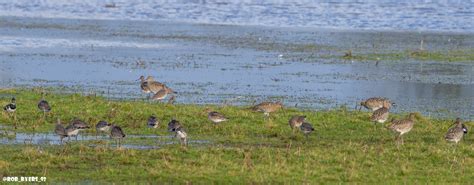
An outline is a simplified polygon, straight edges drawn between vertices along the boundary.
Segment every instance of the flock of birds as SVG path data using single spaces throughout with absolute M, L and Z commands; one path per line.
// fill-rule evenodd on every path
M 359 103 L 359 112 L 363 106 L 373 112 L 370 120 L 374 122 L 374 127 L 378 123 L 384 123 L 388 120 L 391 107 L 396 106 L 388 98 L 373 97 Z M 139 80 L 142 92 L 149 94 L 153 94 L 151 100 L 164 100 L 168 94 L 172 94 L 168 102 L 173 104 L 176 92 L 164 84 L 156 81 L 150 76 L 147 77 L 141 76 Z M 54 132 L 60 137 L 60 142 L 63 143 L 63 139 L 67 137 L 69 141 L 72 136 L 77 140 L 77 136 L 80 131 L 91 128 L 87 123 L 75 117 L 65 128 L 58 118 Z M 415 113 L 410 113 L 405 119 L 392 119 L 390 124 L 387 128 L 397 133 L 396 141 L 403 143 L 403 135 L 411 131 L 415 123 Z M 101 120 L 95 125 L 96 134 L 103 133 L 109 133 L 110 138 L 115 139 L 119 148 L 126 135 L 120 126 Z M 457 118 L 444 136 L 447 141 L 458 143 L 468 131 L 468 129 L 461 119 Z M 311 124 L 306 121 L 306 116 L 302 115 L 295 115 L 290 118 L 288 122 L 293 131 L 301 131 L 306 137 L 315 130 Z M 272 113 L 284 108 L 282 102 L 263 102 L 250 108 L 252 111 L 261 112 L 267 117 Z M 187 134 L 184 127 L 179 121 L 172 119 L 168 124 L 168 131 L 174 133 L 176 138 L 180 139 L 182 145 L 187 145 Z M 230 120 L 225 115 L 207 108 L 208 118 L 210 121 L 216 124 Z M 51 111 L 51 107 L 48 102 L 44 99 L 44 91 L 42 97 L 37 106 L 39 110 L 43 112 L 44 118 L 47 113 Z M 4 106 L 3 110 L 16 118 L 15 112 L 17 108 L 16 104 L 16 100 L 13 96 L 10 103 Z M 159 124 L 159 119 L 155 116 L 151 114 L 146 125 L 150 128 L 158 128 Z

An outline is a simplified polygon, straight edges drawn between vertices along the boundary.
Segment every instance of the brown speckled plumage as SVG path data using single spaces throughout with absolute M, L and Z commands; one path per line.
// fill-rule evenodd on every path
M 289 121 L 289 124 L 292 129 L 298 128 L 301 127 L 301 126 L 305 121 L 306 116 L 301 116 L 295 115 L 297 116 L 292 116 Z
M 445 136 L 445 139 L 448 141 L 457 143 L 461 140 L 465 133 L 464 132 L 465 125 L 463 124 L 461 119 L 459 118 L 457 118 L 454 124 L 454 126 L 449 129 Z
M 408 118 L 396 120 L 397 119 L 393 119 L 391 122 L 391 124 L 388 128 L 393 131 L 398 133 L 397 139 L 401 137 L 402 137 L 403 134 L 407 133 L 412 130 L 414 123 L 415 115 L 414 113 L 410 113 L 410 114 L 408 117 Z M 403 142 L 403 138 L 401 138 L 402 140 L 402 144 Z
M 263 102 L 259 104 L 252 107 L 252 109 L 253 111 L 262 112 L 266 115 L 267 115 L 268 117 L 269 113 L 275 112 L 283 108 L 283 104 L 280 102 Z
M 381 107 L 383 108 L 378 109 L 375 111 L 373 113 L 370 119 L 372 121 L 380 123 L 384 123 L 387 120 L 389 116 L 389 109 L 385 107 Z
M 392 105 L 395 105 L 389 99 L 380 97 L 373 97 L 361 102 L 360 101 L 360 106 L 362 106 L 358 109 L 360 110 L 360 108 L 364 107 L 373 111 L 374 111 L 383 107 L 385 107 L 388 109 L 390 109 Z

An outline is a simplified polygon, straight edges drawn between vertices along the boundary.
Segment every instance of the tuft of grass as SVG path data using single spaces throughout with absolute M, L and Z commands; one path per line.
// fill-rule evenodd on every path
M 251 112 L 244 107 L 204 105 L 170 105 L 137 101 L 110 101 L 101 97 L 72 94 L 47 94 L 46 98 L 52 106 L 53 110 L 44 121 L 41 114 L 35 105 L 41 98 L 40 90 L 31 89 L 0 90 L 0 104 L 7 104 L 12 94 L 16 97 L 18 106 L 17 114 L 18 132 L 52 132 L 57 117 L 68 123 L 73 117 L 81 118 L 93 126 L 101 119 L 116 123 L 122 127 L 126 134 L 169 135 L 166 129 L 167 122 L 173 118 L 178 119 L 186 128 L 191 141 L 200 139 L 212 141 L 206 145 L 192 144 L 186 148 L 177 145 L 166 145 L 159 149 L 149 150 L 119 149 L 96 142 L 93 146 L 83 142 L 73 142 L 63 146 L 39 145 L 0 145 L 0 177 L 13 176 L 46 176 L 49 182 L 91 183 L 108 183 L 112 182 L 131 183 L 212 183 L 220 184 L 235 183 L 243 184 L 260 183 L 297 184 L 322 182 L 337 183 L 341 182 L 356 183 L 470 183 L 474 176 L 474 139 L 468 135 L 462 142 L 457 145 L 445 142 L 443 136 L 453 120 L 429 119 L 417 113 L 416 124 L 412 131 L 404 135 L 405 145 L 395 145 L 395 135 L 381 125 L 374 129 L 373 123 L 368 120 L 370 113 L 353 111 L 343 107 L 332 110 L 316 111 L 289 109 L 272 114 L 268 120 L 264 120 L 263 114 Z M 312 123 L 316 131 L 306 139 L 300 132 L 293 133 L 288 125 L 288 119 L 293 115 L 306 115 L 308 122 Z M 205 110 L 207 106 L 226 115 L 230 120 L 221 124 L 215 125 L 208 121 Z M 146 121 L 150 114 L 155 114 L 161 121 L 160 127 L 155 130 L 147 128 Z M 4 125 L 13 125 L 13 120 L 6 115 L 1 115 L 0 122 Z M 144 142 L 156 142 L 151 138 L 147 138 Z M 391 116 L 401 117 L 407 114 Z M 125 143 L 133 141 L 126 139 Z M 90 134 L 95 132 L 91 129 Z

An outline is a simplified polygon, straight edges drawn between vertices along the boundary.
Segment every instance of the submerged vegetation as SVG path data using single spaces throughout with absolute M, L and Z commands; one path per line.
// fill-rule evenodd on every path
M 2 126 L 12 126 L 17 123 L 16 132 L 52 132 L 57 118 L 67 122 L 77 117 L 87 122 L 92 127 L 100 120 L 106 120 L 121 126 L 127 135 L 133 134 L 154 135 L 171 135 L 166 130 L 166 124 L 173 118 L 178 120 L 185 126 L 191 142 L 188 147 L 183 147 L 178 144 L 162 145 L 160 149 L 144 150 L 111 147 L 106 140 L 86 142 L 82 141 L 72 141 L 64 145 L 34 145 L 28 144 L 10 145 L 0 144 L 0 177 L 13 176 L 46 176 L 48 182 L 109 182 L 138 183 L 142 182 L 179 183 L 205 182 L 224 183 L 313 183 L 318 182 L 409 183 L 431 182 L 440 183 L 470 183 L 474 176 L 474 139 L 468 135 L 457 145 L 444 141 L 443 136 L 454 120 L 442 120 L 429 118 L 417 113 L 414 129 L 404 136 L 404 145 L 397 145 L 394 140 L 395 135 L 381 125 L 375 126 L 368 120 L 370 113 L 353 111 L 343 107 L 334 110 L 308 111 L 289 108 L 272 114 L 266 120 L 262 113 L 251 112 L 247 107 L 199 105 L 169 105 L 155 102 L 139 101 L 110 101 L 105 98 L 92 95 L 66 94 L 48 94 L 44 97 L 52 105 L 52 110 L 44 120 L 36 105 L 41 98 L 41 91 L 37 89 L 0 90 L 0 104 L 4 105 L 10 101 L 11 95 L 16 97 L 18 109 L 16 115 L 16 121 L 4 113 L 0 118 Z M 293 115 L 307 115 L 306 120 L 314 125 L 315 131 L 306 139 L 302 133 L 292 132 L 287 120 Z M 229 121 L 214 125 L 207 119 L 206 107 L 227 115 Z M 147 128 L 147 118 L 154 113 L 161 122 L 157 129 Z M 208 140 L 208 144 L 191 143 L 194 140 Z M 137 142 L 127 137 L 124 142 Z M 92 134 L 96 132 L 91 129 L 84 134 Z M 147 138 L 147 142 L 154 142 L 155 138 Z M 398 118 L 407 115 L 390 115 Z
M 457 50 L 439 51 L 417 50 L 407 50 L 403 52 L 383 53 L 373 53 L 355 54 L 351 51 L 346 52 L 342 58 L 348 60 L 374 61 L 381 60 L 406 60 L 429 61 L 452 62 L 459 62 L 474 61 L 474 50 Z

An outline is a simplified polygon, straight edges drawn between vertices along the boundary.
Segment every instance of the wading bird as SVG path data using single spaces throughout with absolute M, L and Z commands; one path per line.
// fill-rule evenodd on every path
M 112 127 L 110 135 L 111 138 L 116 140 L 116 143 L 117 147 L 120 147 L 123 139 L 126 136 L 123 131 L 122 128 L 113 124 Z
M 140 76 L 139 81 L 140 79 L 140 87 L 143 93 L 147 93 L 145 94 L 151 93 L 150 88 L 148 86 L 148 81 L 144 79 L 146 78 L 144 76 Z
M 102 120 L 98 122 L 95 127 L 96 129 L 96 139 L 97 137 L 100 131 L 102 133 L 107 133 L 110 129 L 111 128 L 111 124 L 105 121 Z
M 465 133 L 466 131 L 467 133 L 467 127 L 463 124 L 461 119 L 459 118 L 457 118 L 455 122 L 453 124 L 454 126 L 449 129 L 445 136 L 445 138 L 447 141 L 454 142 L 457 144 L 463 137 Z
M 37 106 L 39 110 L 40 109 L 43 113 L 43 118 L 44 120 L 46 116 L 46 112 L 47 113 L 51 111 L 51 107 L 48 102 L 47 102 L 44 97 L 46 93 L 42 92 L 42 97 Z
M 403 134 L 407 133 L 411 131 L 415 122 L 414 121 L 415 117 L 415 113 L 410 113 L 408 117 L 408 118 L 398 120 L 394 119 L 392 119 L 391 124 L 388 128 L 393 131 L 399 134 L 397 136 L 396 138 L 397 142 L 400 138 L 402 144 L 404 143 L 403 138 Z
M 68 137 L 67 132 L 66 134 L 66 129 L 64 127 L 61 123 L 59 117 L 57 120 L 57 123 L 55 127 L 55 133 L 60 137 L 60 141 L 61 145 L 63 143 L 63 139 L 66 137 Z
M 389 109 L 393 106 L 395 106 L 395 103 L 392 103 L 389 99 L 380 97 L 373 97 L 361 102 L 360 101 L 360 106 L 358 110 L 360 111 L 362 107 L 364 107 L 373 111 L 374 111 L 383 107 Z M 357 109 L 357 104 L 356 107 Z
M 176 137 L 180 139 L 182 145 L 187 146 L 187 134 L 184 129 L 185 128 L 180 127 L 176 129 L 175 128 L 176 133 Z
M 11 117 L 13 116 L 14 123 L 16 124 L 14 126 L 15 130 L 17 128 L 16 121 L 16 113 L 15 113 L 17 108 L 16 104 L 16 100 L 15 97 L 12 97 L 11 102 L 3 107 L 4 112 L 7 112 L 10 118 Z
M 68 141 L 69 141 L 71 137 L 75 137 L 76 142 L 77 140 L 77 136 L 79 132 L 79 129 L 78 129 L 72 125 L 68 125 L 65 129 L 67 137 L 68 137 Z
M 385 123 L 387 120 L 389 116 L 389 109 L 385 107 L 382 107 L 382 108 L 375 110 L 372 115 L 370 119 L 370 120 L 374 122 L 374 126 L 376 127 L 377 122 L 380 123 Z
M 11 100 L 11 102 L 3 107 L 3 110 L 8 113 L 11 114 L 9 113 L 13 113 L 15 112 L 17 107 L 16 106 L 16 100 L 14 96 Z
M 224 122 L 228 120 L 228 118 L 227 118 L 222 114 L 218 112 L 214 111 L 213 112 L 210 108 L 206 108 L 206 112 L 208 113 L 208 119 L 212 122 L 216 124 L 219 123 Z
M 147 126 L 150 128 L 158 128 L 160 122 L 159 121 L 156 116 L 152 115 L 153 116 L 150 116 L 147 122 Z
M 301 126 L 305 121 L 306 116 L 302 115 L 303 116 L 294 115 L 296 116 L 292 116 L 289 121 L 289 126 L 294 130 L 301 127 Z
M 307 122 L 303 122 L 300 127 L 300 129 L 304 134 L 307 139 L 308 137 L 308 135 L 315 130 L 311 124 Z
M 281 102 L 277 101 L 278 102 L 263 102 L 252 107 L 251 109 L 254 111 L 259 112 L 263 112 L 265 116 L 269 116 L 269 114 L 277 111 L 283 108 L 283 104 Z

